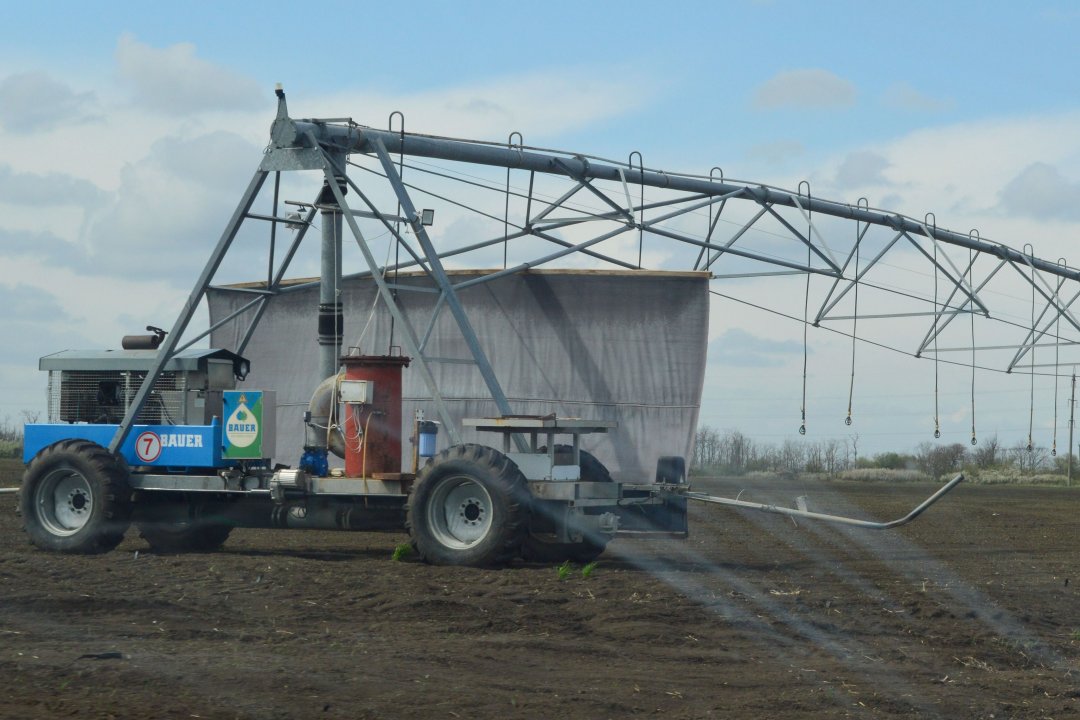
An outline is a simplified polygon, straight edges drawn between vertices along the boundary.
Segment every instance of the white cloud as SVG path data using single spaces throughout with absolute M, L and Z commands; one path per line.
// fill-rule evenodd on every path
M 1067 250 L 1058 247 L 1058 227 L 1038 227 L 1030 214 L 1021 215 L 1016 199 L 1005 200 L 1004 190 L 1035 163 L 1053 163 L 1064 178 L 1080 174 L 1080 111 L 1053 115 L 992 119 L 951 124 L 917 131 L 880 143 L 849 150 L 821 163 L 813 182 L 817 195 L 844 202 L 853 201 L 843 181 L 851 178 L 841 170 L 857 152 L 882 157 L 888 164 L 881 176 L 889 181 L 888 194 L 869 196 L 870 205 L 920 218 L 933 211 L 940 227 L 966 233 L 972 227 L 980 228 L 982 235 L 1018 248 L 1040 234 L 1039 244 L 1051 240 L 1052 244 L 1038 254 L 1056 257 Z M 1031 171 L 1015 189 L 1024 192 L 1030 210 L 1032 187 L 1038 183 L 1055 193 L 1055 205 L 1064 189 L 1064 197 L 1075 197 L 1075 183 L 1048 177 L 1045 169 Z M 1043 223 L 1068 219 L 1060 207 L 1056 212 L 1039 216 Z
M 850 153 L 843 160 L 837 168 L 835 179 L 836 186 L 842 189 L 860 188 L 868 186 L 880 186 L 889 184 L 883 173 L 890 165 L 889 161 L 883 156 L 875 152 L 863 150 Z
M 833 108 L 848 107 L 854 105 L 856 97 L 856 88 L 852 83 L 827 70 L 811 68 L 782 72 L 774 76 L 758 87 L 753 98 L 753 106 L 760 109 L 795 108 Z
M 120 37 L 116 52 L 116 60 L 120 77 L 131 86 L 137 104 L 151 110 L 180 116 L 209 111 L 256 110 L 272 106 L 269 93 L 254 80 L 228 69 L 197 57 L 195 46 L 189 43 L 180 43 L 161 49 L 140 42 L 132 35 L 126 33 Z
M 43 320 L 57 316 L 62 309 L 55 297 L 41 289 L 23 284 L 17 284 L 11 287 L 0 285 L 0 307 L 4 308 L 3 317 L 9 321 L 14 318 L 20 321 L 36 321 Z
M 140 330 L 147 323 L 168 327 L 176 316 L 187 292 L 167 285 L 152 273 L 131 274 L 121 282 L 116 279 L 104 280 L 100 275 L 67 267 L 50 265 L 45 258 L 16 256 L 4 259 L 5 277 L 21 278 L 19 285 L 30 288 L 34 300 L 19 317 L 35 320 L 34 328 L 21 331 L 27 344 L 37 356 L 72 347 L 118 347 L 120 336 Z M 56 342 L 57 336 L 72 336 Z M 84 341 L 84 337 L 97 338 L 91 342 Z
M 94 118 L 94 114 L 97 109 L 97 98 L 93 92 L 76 92 L 68 85 L 58 81 L 43 72 L 27 72 L 8 76 L 0 82 L 0 123 L 6 131 L 16 134 L 27 134 L 51 130 L 57 127 L 83 123 Z
M 762 144 L 754 146 L 747 151 L 746 157 L 751 160 L 759 160 L 771 165 L 776 165 L 788 161 L 805 153 L 805 148 L 802 143 L 794 140 L 781 140 L 774 142 Z
M 206 262 L 260 157 L 259 149 L 237 135 L 225 132 L 216 132 L 192 138 L 165 137 L 155 143 L 147 156 L 125 168 L 112 203 L 93 216 L 87 235 L 88 247 L 102 270 L 121 275 L 137 271 L 186 284 L 192 281 Z
M 0 247 L 7 258 L 21 257 L 34 258 L 53 269 L 61 267 L 73 269 L 82 272 L 89 272 L 91 268 L 86 252 L 82 247 L 64 240 L 49 232 L 41 231 L 14 230 L 7 228 L 0 228 Z
M 106 195 L 104 191 L 91 182 L 62 173 L 53 172 L 42 174 L 15 171 L 8 165 L 0 164 L 0 202 L 36 206 L 56 206 L 69 205 L 86 206 L 103 201 Z
M 906 111 L 921 112 L 940 112 L 951 110 L 955 104 L 951 98 L 943 99 L 935 98 L 920 92 L 908 83 L 900 82 L 892 85 L 885 90 L 882 97 L 882 101 L 886 106 Z
M 22 365 L 26 371 L 36 370 L 36 361 L 44 354 L 68 347 L 73 343 L 83 344 L 85 340 L 77 328 L 69 324 L 56 321 L 66 315 L 65 310 L 59 299 L 49 291 L 30 285 L 20 283 L 10 287 L 0 284 L 0 306 L 5 310 L 0 316 L 0 334 L 4 339 L 3 364 L 14 367 Z
M 522 132 L 526 144 L 533 144 L 543 138 L 578 130 L 629 112 L 650 102 L 653 97 L 652 84 L 638 72 L 635 81 L 627 80 L 628 74 L 622 68 L 587 68 L 543 71 L 514 76 L 507 76 L 472 85 L 461 85 L 428 92 L 394 95 L 360 91 L 312 98 L 301 95 L 289 95 L 290 111 L 294 117 L 340 117 L 344 111 L 356 110 L 364 113 L 359 121 L 381 128 L 388 126 L 381 120 L 396 110 L 404 113 L 406 131 L 505 141 L 509 130 Z
M 1025 168 L 1002 189 L 1000 195 L 1000 206 L 1006 213 L 1035 218 L 1054 218 L 1070 220 L 1080 220 L 1080 183 L 1069 181 L 1056 167 L 1044 162 L 1036 162 Z

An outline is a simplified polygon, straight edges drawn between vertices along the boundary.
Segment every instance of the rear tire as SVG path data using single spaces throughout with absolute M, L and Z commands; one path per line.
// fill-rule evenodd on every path
M 435 457 L 420 473 L 406 508 L 406 524 L 414 548 L 423 560 L 432 564 L 482 567 L 504 564 L 517 555 L 524 537 L 528 517 L 529 497 L 525 479 L 516 465 L 503 454 L 489 447 L 473 444 L 466 444 L 448 448 Z
M 535 501 L 532 516 L 532 523 L 522 548 L 522 556 L 526 561 L 540 563 L 560 563 L 568 560 L 582 564 L 586 564 L 595 560 L 603 553 L 610 538 L 593 533 L 585 536 L 581 542 L 571 543 L 557 542 L 553 519 L 545 517 L 539 501 Z M 606 467 L 594 456 L 583 450 L 578 452 L 580 457 L 581 480 L 585 482 L 613 482 L 610 474 Z M 556 455 L 571 455 L 573 450 L 571 445 L 555 445 Z M 546 452 L 546 447 L 541 447 L 538 452 Z
M 132 507 L 126 465 L 101 446 L 85 440 L 67 440 L 53 444 L 40 451 L 27 468 L 20 489 L 20 510 L 24 519 L 24 528 L 31 542 L 40 549 L 73 554 L 96 554 L 110 551 L 121 542 L 130 523 Z

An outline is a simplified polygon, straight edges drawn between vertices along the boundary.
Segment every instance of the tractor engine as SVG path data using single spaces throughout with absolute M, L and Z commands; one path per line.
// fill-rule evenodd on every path
M 156 351 L 149 349 L 132 350 L 76 351 L 69 350 L 42 357 L 39 369 L 48 371 L 48 414 L 50 423 L 115 424 L 121 422 L 155 359 Z M 193 349 L 179 353 L 171 359 L 156 381 L 135 422 L 141 425 L 208 425 L 213 417 L 221 417 L 223 391 L 236 388 L 236 381 L 247 374 L 249 363 L 244 358 L 224 350 Z

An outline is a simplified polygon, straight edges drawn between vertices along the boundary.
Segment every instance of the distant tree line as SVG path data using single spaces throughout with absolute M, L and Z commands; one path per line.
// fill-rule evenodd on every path
M 1066 473 L 1068 458 L 1063 454 L 1053 455 L 1048 448 L 1041 446 L 1028 447 L 1024 442 L 1005 448 L 995 435 L 980 439 L 978 445 L 922 443 L 911 453 L 888 451 L 865 457 L 858 454 L 859 435 L 853 435 L 845 439 L 831 439 L 817 441 L 786 439 L 779 444 L 764 443 L 753 440 L 737 430 L 719 431 L 708 426 L 700 426 L 696 433 L 692 467 L 698 473 L 737 475 L 756 471 L 773 472 L 785 474 L 816 473 L 835 475 L 846 470 L 859 469 L 914 470 L 936 479 L 961 470 L 972 472 L 999 470 L 1028 475 L 1039 473 Z M 1075 472 L 1080 473 L 1080 466 L 1075 466 Z
M 692 470 L 701 474 L 739 475 L 756 471 L 786 474 L 817 473 L 833 476 L 848 470 L 861 469 L 906 470 L 917 471 L 935 479 L 963 470 L 969 474 L 998 470 L 1022 475 L 1065 474 L 1068 460 L 1062 453 L 1055 456 L 1044 446 L 1027 447 L 1025 443 L 1004 447 L 995 435 L 981 439 L 977 445 L 922 443 L 911 453 L 888 451 L 866 457 L 858 455 L 859 437 L 856 433 L 847 438 L 812 441 L 800 439 L 786 439 L 777 445 L 753 440 L 737 430 L 720 431 L 708 426 L 702 426 L 696 431 Z M 41 413 L 24 410 L 18 422 L 7 416 L 0 421 L 0 458 L 19 458 L 22 454 L 24 423 L 37 423 Z M 1080 465 L 1074 457 L 1075 472 L 1080 475 Z

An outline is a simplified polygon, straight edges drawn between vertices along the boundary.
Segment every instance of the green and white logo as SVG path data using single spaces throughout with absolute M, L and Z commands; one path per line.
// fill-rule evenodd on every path
M 263 400 L 261 391 L 225 391 L 224 396 L 224 406 L 226 417 L 224 432 L 225 439 L 223 456 L 230 459 L 253 459 L 262 457 L 262 427 Z

